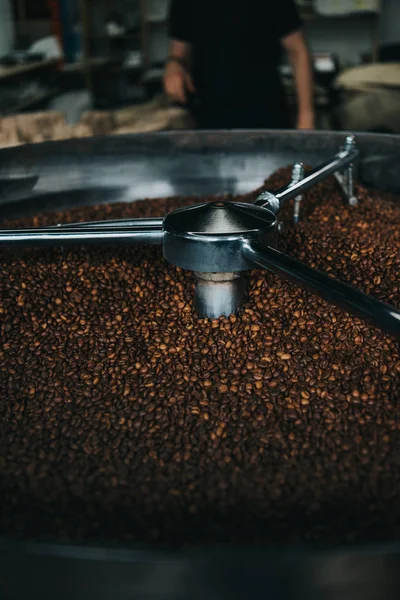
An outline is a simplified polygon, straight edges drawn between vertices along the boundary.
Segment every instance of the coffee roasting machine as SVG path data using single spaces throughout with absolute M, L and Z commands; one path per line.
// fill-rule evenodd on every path
M 333 174 L 336 178 L 345 198 L 350 205 L 356 207 L 357 200 L 354 194 L 353 169 L 359 155 L 354 137 L 348 136 L 342 149 L 325 162 L 319 165 L 309 174 L 305 176 L 302 163 L 296 162 L 293 168 L 292 180 L 289 185 L 273 193 L 264 191 L 252 204 L 219 201 L 176 210 L 162 218 L 102 221 L 89 223 L 63 224 L 48 228 L 12 230 L 0 230 L 0 243 L 10 245 L 56 245 L 97 243 L 116 244 L 162 244 L 165 259 L 171 264 L 190 271 L 194 271 L 196 276 L 195 307 L 201 316 L 212 318 L 229 315 L 238 311 L 246 300 L 246 281 L 242 274 L 252 268 L 261 267 L 304 287 L 400 339 L 400 312 L 282 253 L 275 249 L 279 225 L 278 214 L 284 202 L 294 198 L 293 218 L 296 223 L 299 219 L 302 194 L 316 184 Z
M 215 318 L 239 310 L 246 302 L 245 270 L 264 268 L 307 289 L 400 339 L 400 311 L 280 252 L 276 247 L 280 229 L 279 212 L 285 201 L 294 200 L 293 219 L 296 224 L 301 218 L 302 196 L 311 186 L 334 174 L 344 200 L 357 211 L 357 197 L 353 189 L 355 173 L 365 185 L 400 193 L 400 137 L 361 134 L 357 137 L 313 132 L 226 132 L 200 133 L 190 132 L 142 136 L 77 140 L 2 150 L 0 164 L 1 217 L 12 218 L 40 212 L 108 202 L 132 201 L 139 198 L 192 194 L 244 193 L 253 188 L 279 167 L 294 164 L 291 184 L 281 189 L 260 194 L 253 204 L 221 201 L 180 209 L 160 218 L 82 223 L 26 230 L 1 229 L 0 243 L 5 245 L 130 244 L 161 244 L 167 262 L 196 273 L 195 308 L 200 315 Z M 13 542 L 0 539 L 0 595 L 11 589 L 17 598 L 33 597 L 31 590 L 40 590 L 41 597 L 88 599 L 148 597 L 177 598 L 276 598 L 333 599 L 368 598 L 374 600 L 398 597 L 400 590 L 400 545 L 380 545 L 308 552 L 303 549 L 243 549 L 197 554 L 169 554 L 129 548 Z M 299 161 L 314 166 L 308 173 Z

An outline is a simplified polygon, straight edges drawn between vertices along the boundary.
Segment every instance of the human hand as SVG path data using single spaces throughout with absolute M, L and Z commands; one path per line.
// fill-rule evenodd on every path
M 314 112 L 310 111 L 307 112 L 299 113 L 298 116 L 296 128 L 302 130 L 310 130 L 315 129 L 315 117 Z
M 191 93 L 195 93 L 195 89 L 191 75 L 186 70 L 178 61 L 171 60 L 168 63 L 165 70 L 164 79 L 164 88 L 166 93 L 174 100 L 182 104 L 187 104 L 187 92 Z

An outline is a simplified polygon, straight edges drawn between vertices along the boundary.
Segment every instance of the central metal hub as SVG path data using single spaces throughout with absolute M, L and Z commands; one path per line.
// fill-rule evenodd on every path
M 271 210 L 250 204 L 231 202 L 214 202 L 177 210 L 166 216 L 163 222 L 164 235 L 163 246 L 165 260 L 181 268 L 194 271 L 196 276 L 195 305 L 197 311 L 203 316 L 213 318 L 238 312 L 246 297 L 246 279 L 242 276 L 243 272 L 255 266 L 243 256 L 243 242 L 248 241 L 255 241 L 264 245 L 275 246 L 277 238 L 277 218 Z
M 277 227 L 277 219 L 274 213 L 270 210 L 249 204 L 232 202 L 216 202 L 192 206 L 174 211 L 167 215 L 163 222 L 164 237 L 163 244 L 165 259 L 172 264 L 187 270 L 202 272 L 215 273 L 244 271 L 251 268 L 251 264 L 243 257 L 242 248 L 244 240 L 255 241 L 268 245 L 275 246 Z

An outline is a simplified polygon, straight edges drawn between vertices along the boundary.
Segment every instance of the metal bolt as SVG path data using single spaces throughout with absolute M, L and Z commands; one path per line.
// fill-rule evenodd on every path
M 302 162 L 297 162 L 293 165 L 292 174 L 292 184 L 296 184 L 304 178 L 304 166 Z M 300 217 L 300 206 L 303 196 L 304 195 L 298 195 L 294 200 L 293 216 L 294 224 L 298 224 Z
M 349 135 L 346 137 L 344 149 L 347 151 L 349 151 L 355 148 L 356 144 L 355 136 L 353 135 Z
M 275 195 L 267 191 L 263 191 L 257 198 L 254 204 L 270 210 L 275 214 L 279 213 L 280 208 L 280 204 L 278 200 Z

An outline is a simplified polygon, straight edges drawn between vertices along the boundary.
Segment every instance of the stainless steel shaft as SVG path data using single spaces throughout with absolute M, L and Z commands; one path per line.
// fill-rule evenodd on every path
M 194 306 L 196 311 L 200 316 L 213 319 L 232 314 L 238 312 L 247 298 L 247 282 L 242 273 L 203 273 L 195 272 L 196 279 L 195 296 Z
M 66 226 L 64 227 L 53 227 L 33 229 L 20 229 L 0 230 L 0 244 L 33 246 L 52 245 L 57 246 L 70 244 L 77 245 L 91 243 L 102 244 L 162 244 L 164 233 L 161 226 L 117 227 L 105 228 L 101 226 L 80 228 L 75 226 L 71 227 Z
M 163 218 L 155 217 L 157 218 L 127 219 L 118 219 L 97 221 L 79 222 L 68 224 L 59 224 L 53 227 L 62 228 L 78 228 L 83 229 L 95 227 L 100 227 L 106 229 L 125 227 L 144 228 L 146 229 L 150 227 L 162 227 Z

